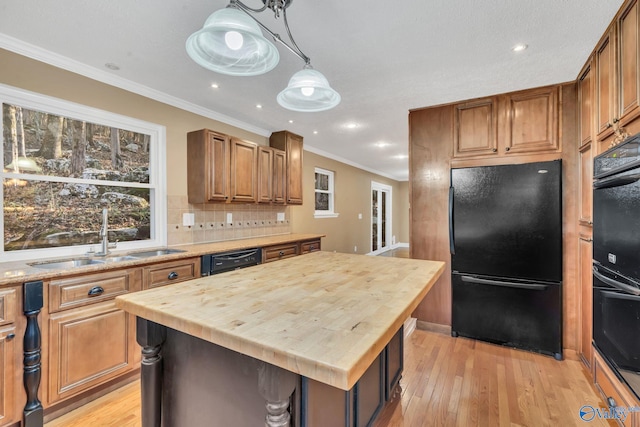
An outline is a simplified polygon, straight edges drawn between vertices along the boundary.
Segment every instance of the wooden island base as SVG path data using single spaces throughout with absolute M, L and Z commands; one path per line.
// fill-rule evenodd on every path
M 387 401 L 392 398 L 402 373 L 403 328 L 400 329 L 351 390 L 347 391 L 322 383 L 167 327 L 137 317 L 137 339 L 142 348 L 141 386 L 142 390 L 142 427 L 175 427 L 187 425 L 191 427 L 214 427 L 218 426 L 253 427 L 263 425 L 271 427 L 298 426 L 369 426 Z

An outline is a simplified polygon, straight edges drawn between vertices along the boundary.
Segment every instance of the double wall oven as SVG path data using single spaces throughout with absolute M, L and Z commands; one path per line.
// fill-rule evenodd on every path
M 594 158 L 593 227 L 593 339 L 595 347 L 621 380 L 640 398 L 640 134 Z

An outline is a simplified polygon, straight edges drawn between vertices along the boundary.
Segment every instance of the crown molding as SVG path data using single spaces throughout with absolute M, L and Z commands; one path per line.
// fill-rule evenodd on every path
M 114 75 L 108 72 L 87 65 L 67 57 L 57 54 L 7 35 L 0 32 L 0 48 L 5 49 L 24 56 L 83 76 L 169 105 L 211 119 L 266 137 L 271 136 L 271 131 L 258 127 L 212 110 L 201 107 L 195 104 L 123 78 Z

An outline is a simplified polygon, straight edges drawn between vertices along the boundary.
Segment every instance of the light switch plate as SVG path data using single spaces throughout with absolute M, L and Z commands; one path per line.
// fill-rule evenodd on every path
M 281 212 L 278 212 L 277 215 L 277 221 L 285 221 L 285 213 Z
M 193 213 L 183 213 L 183 226 L 193 226 L 195 223 L 195 214 Z
M 232 216 L 232 213 L 227 213 L 226 216 L 226 221 L 229 225 L 230 224 L 233 222 Z

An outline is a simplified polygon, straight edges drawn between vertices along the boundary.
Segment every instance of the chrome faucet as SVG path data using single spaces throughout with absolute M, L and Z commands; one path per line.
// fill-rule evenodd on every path
M 108 209 L 104 208 L 102 212 L 102 225 L 99 234 L 102 240 L 101 243 L 101 251 L 95 253 L 95 256 L 106 256 L 110 254 L 109 248 L 115 248 L 118 242 L 110 243 L 108 239 Z

